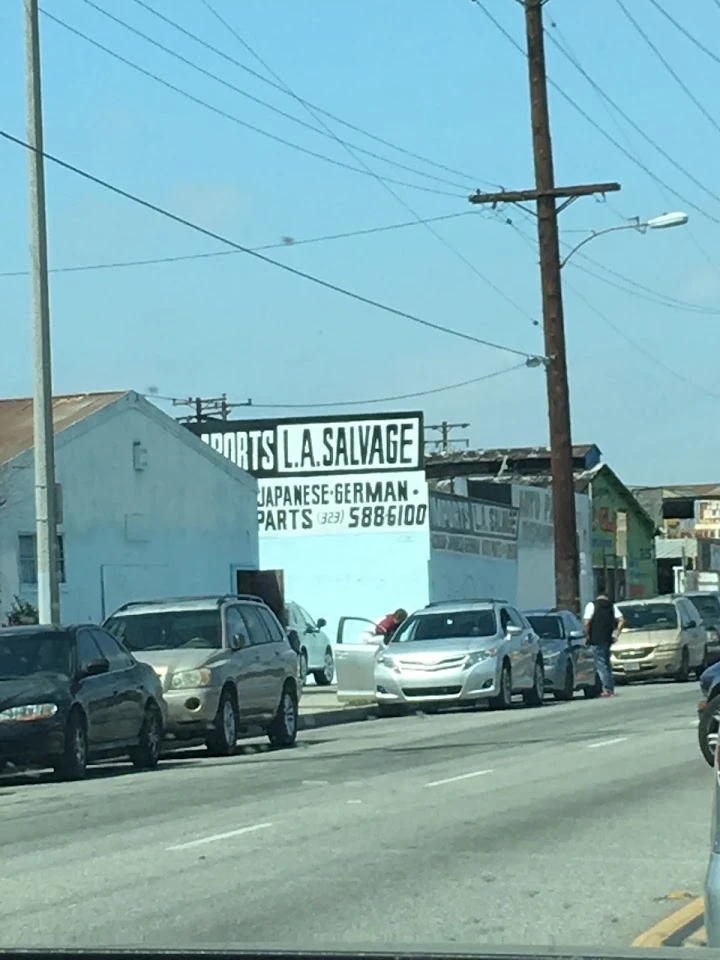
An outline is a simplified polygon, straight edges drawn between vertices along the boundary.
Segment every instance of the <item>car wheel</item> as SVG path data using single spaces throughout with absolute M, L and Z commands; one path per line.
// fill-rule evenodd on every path
M 507 709 L 511 706 L 512 698 L 512 681 L 510 665 L 505 661 L 501 669 L 500 680 L 500 688 L 496 696 L 490 698 L 489 703 L 490 708 L 494 710 L 503 710 Z
M 699 665 L 694 669 L 695 678 L 699 680 L 706 668 L 707 670 L 709 655 L 707 646 L 705 646 L 703 652 L 703 656 L 701 661 Z
M 596 673 L 594 684 L 592 686 L 583 688 L 583 693 L 586 698 L 591 699 L 598 698 L 602 692 L 602 683 L 599 674 Z
M 267 732 L 271 745 L 281 747 L 289 747 L 294 745 L 297 736 L 298 722 L 298 711 L 297 698 L 293 689 L 287 683 L 283 690 L 276 714 Z
M 699 721 L 698 730 L 698 737 L 700 749 L 706 761 L 710 766 L 714 765 L 718 736 L 720 728 L 720 692 L 708 701 Z
M 62 756 L 53 767 L 56 773 L 62 780 L 82 780 L 86 775 L 88 759 L 88 742 L 84 719 L 79 711 L 75 710 L 71 713 L 66 726 L 64 750 Z
M 526 706 L 541 706 L 544 700 L 544 671 L 542 661 L 538 658 L 535 663 L 533 678 L 533 685 L 529 690 L 523 691 L 523 700 Z
M 163 732 L 162 718 L 158 707 L 153 703 L 147 705 L 138 744 L 130 753 L 130 758 L 134 767 L 138 769 L 151 769 L 157 766 L 162 748 Z
M 323 669 L 314 671 L 313 674 L 316 684 L 320 686 L 327 686 L 333 683 L 335 675 L 334 659 L 332 650 L 329 646 L 325 651 Z
M 684 647 L 681 656 L 681 663 L 680 667 L 675 675 L 675 679 L 679 682 L 686 682 L 690 679 L 690 675 L 689 652 L 687 647 Z
M 226 688 L 222 693 L 216 717 L 214 723 L 214 732 L 206 739 L 206 746 L 212 756 L 230 756 L 234 751 L 238 735 L 238 713 L 235 700 L 229 688 Z
M 300 654 L 298 668 L 298 684 L 302 689 L 306 685 L 308 674 L 308 656 L 307 651 L 303 649 Z
M 563 687 L 553 691 L 554 698 L 559 701 L 568 701 L 573 700 L 575 680 L 572 664 L 568 662 L 565 673 Z

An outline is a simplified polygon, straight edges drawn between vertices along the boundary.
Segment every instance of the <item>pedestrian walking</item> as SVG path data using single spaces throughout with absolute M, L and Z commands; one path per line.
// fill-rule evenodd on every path
M 594 601 L 587 604 L 584 614 L 584 626 L 588 645 L 592 646 L 597 671 L 603 688 L 600 696 L 609 697 L 615 695 L 610 652 L 612 644 L 622 630 L 623 618 L 618 606 L 611 602 L 605 593 L 600 593 Z

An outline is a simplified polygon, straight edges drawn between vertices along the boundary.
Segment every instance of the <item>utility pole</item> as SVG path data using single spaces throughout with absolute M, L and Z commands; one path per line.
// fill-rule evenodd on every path
M 444 420 L 442 423 L 433 425 L 426 425 L 425 429 L 430 430 L 439 431 L 441 435 L 440 439 L 436 440 L 427 440 L 425 444 L 432 444 L 437 446 L 443 452 L 448 452 L 452 441 L 450 437 L 450 432 L 455 429 L 466 429 L 471 425 L 468 423 L 450 423 Z M 459 438 L 455 442 L 459 442 L 463 443 L 467 446 L 469 442 L 466 438 Z
M 579 613 L 579 552 L 577 536 L 569 390 L 564 325 L 558 227 L 558 214 L 578 197 L 617 191 L 621 186 L 614 182 L 555 187 L 546 75 L 542 8 L 545 0 L 521 0 L 525 13 L 535 179 L 535 189 L 487 194 L 479 193 L 469 198 L 472 203 L 489 203 L 535 201 L 537 214 L 547 386 L 554 534 L 556 605 Z M 565 200 L 558 206 L 557 199 Z
M 242 403 L 228 403 L 226 393 L 219 397 L 211 398 L 191 397 L 184 399 L 173 399 L 172 406 L 187 406 L 194 409 L 194 414 L 177 418 L 178 422 L 184 423 L 191 422 L 203 422 L 209 420 L 228 420 L 230 411 L 235 408 L 240 407 L 252 406 L 252 399 Z
M 33 396 L 34 460 L 36 525 L 36 553 L 38 600 L 38 616 L 40 624 L 58 624 L 60 619 L 57 552 L 57 511 L 55 473 L 50 323 L 45 194 L 38 0 L 24 0 L 27 132 L 29 172 L 30 251 L 31 255 L 34 392 Z

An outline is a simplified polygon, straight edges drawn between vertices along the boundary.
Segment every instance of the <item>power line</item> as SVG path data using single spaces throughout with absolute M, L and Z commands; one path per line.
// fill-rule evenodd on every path
M 568 53 L 552 34 L 546 31 L 548 38 L 569 62 L 574 66 L 601 97 L 618 112 L 621 117 L 648 143 L 661 154 L 661 156 L 685 176 L 697 187 L 707 194 L 711 198 L 720 202 L 720 196 L 713 191 L 698 179 L 639 126 L 604 90 L 590 75 L 580 63 Z
M 353 146 L 339 138 L 335 132 L 316 111 L 299 97 L 286 82 L 252 47 L 229 22 L 219 14 L 208 0 L 200 0 L 203 4 L 231 33 L 243 46 L 286 91 L 290 95 L 306 109 L 312 118 L 319 122 L 326 132 L 342 146 L 356 162 L 360 163 L 365 170 L 376 179 L 380 186 L 388 192 L 390 196 L 412 215 L 425 229 L 466 266 L 485 284 L 523 316 L 537 327 L 538 321 L 511 297 L 489 278 L 468 258 L 430 224 L 381 176 L 368 165 L 355 151 Z M 90 4 L 93 0 L 84 0 Z
M 94 46 L 113 58 L 196 104 L 245 128 L 300 152 L 331 164 L 365 176 L 367 171 L 300 145 L 256 126 L 196 96 L 120 54 L 47 11 L 43 8 L 42 12 L 45 17 Z M 427 193 L 458 198 L 463 195 L 396 179 L 388 178 L 390 182 Z
M 420 398 L 473 385 L 510 373 L 526 367 L 526 363 L 520 363 L 485 375 L 427 390 L 361 400 L 301 403 L 259 403 L 249 400 L 244 403 L 227 403 L 228 408 L 239 406 L 262 409 L 302 409 L 343 408 L 365 406 Z M 163 397 L 150 394 L 147 398 L 176 402 L 179 398 Z
M 597 97 L 631 153 L 634 149 L 624 129 L 615 115 L 609 108 L 605 99 Z M 693 230 L 688 226 L 685 231 L 698 251 L 712 268 L 717 271 L 717 266 L 707 251 L 698 240 Z M 573 58 L 575 66 L 581 69 L 578 57 L 573 54 L 569 43 L 555 21 L 550 22 L 557 36 L 561 39 L 565 48 L 566 56 Z M 663 200 L 671 206 L 673 202 L 665 185 L 655 177 L 655 186 Z M 612 209 L 614 209 L 610 201 L 606 200 L 607 205 Z M 615 211 L 618 216 L 623 217 L 621 213 Z M 715 1 L 720 5 L 720 0 Z
M 670 14 L 655 0 L 648 1 L 679 31 L 694 45 L 717 63 L 720 64 L 720 57 L 713 51 L 707 47 L 697 38 L 692 34 Z
M 119 261 L 110 261 L 51 268 L 50 273 L 70 273 L 165 264 L 237 255 L 241 251 L 232 249 L 171 256 Z M 404 222 L 328 235 L 301 239 L 286 237 L 283 241 L 251 248 L 254 251 L 259 252 L 267 250 L 312 244 L 377 234 L 417 226 L 417 220 Z M 427 219 L 434 222 L 443 221 L 477 215 L 473 209 Z M 0 271 L 0 278 L 28 276 L 29 270 Z
M 675 378 L 689 386 L 715 399 L 720 400 L 720 396 L 702 385 L 696 383 L 662 361 L 636 341 L 625 333 L 623 329 L 608 318 L 606 314 L 602 311 L 571 283 L 565 280 L 564 285 L 603 321 L 607 325 L 647 360 L 656 365 Z M 518 228 L 513 227 L 518 234 L 531 248 L 535 249 L 535 242 Z
M 322 108 L 308 100 L 302 98 L 302 103 L 338 123 L 360 134 L 414 159 L 469 181 L 479 182 L 495 187 L 499 184 L 478 178 L 418 154 L 370 132 Z M 141 0 L 133 0 L 136 4 L 163 22 L 177 30 L 187 37 L 226 61 L 251 75 L 260 81 L 287 95 L 287 90 L 281 85 L 249 67 L 203 39 Z
M 720 125 L 710 113 L 678 74 L 656 45 L 652 41 L 643 28 L 633 16 L 621 0 L 616 0 L 619 7 L 641 37 L 653 52 L 680 87 L 715 129 L 720 133 Z
M 131 201 L 166 218 L 288 273 L 359 302 L 434 330 L 462 339 L 528 359 L 536 359 L 537 355 L 493 342 L 475 336 L 425 319 L 360 294 L 276 260 L 216 233 L 151 202 L 125 190 L 43 150 L 43 156 L 53 163 L 115 194 Z M 31 150 L 29 143 L 0 128 L 0 136 L 8 141 Z
M 335 139 L 331 133 L 318 128 L 258 97 L 205 68 L 101 7 L 92 0 L 83 0 L 84 3 L 113 22 L 179 61 L 234 92 L 299 125 L 319 135 Z M 468 190 L 467 183 L 460 183 L 429 173 L 379 154 L 357 145 L 352 145 L 355 150 L 419 176 L 463 190 Z
M 669 366 L 625 333 L 623 329 L 608 318 L 602 311 L 571 284 L 567 284 L 570 290 L 580 299 L 608 326 L 647 360 L 654 364 L 679 381 L 692 388 L 716 400 L 720 400 L 720 394 L 716 393 L 702 385 L 695 382 Z
M 612 144 L 632 163 L 667 191 L 686 205 L 715 223 L 720 225 L 720 218 L 714 216 L 705 209 L 684 196 L 651 170 L 631 152 L 606 130 L 586 111 L 557 83 L 548 76 L 548 82 L 558 93 L 568 103 L 595 129 Z M 491 14 L 480 0 L 471 0 L 486 16 L 516 49 L 526 58 L 526 52 L 504 26 Z

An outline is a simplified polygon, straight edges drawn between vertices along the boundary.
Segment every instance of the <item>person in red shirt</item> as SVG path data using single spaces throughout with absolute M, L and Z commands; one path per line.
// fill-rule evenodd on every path
M 380 620 L 375 629 L 375 634 L 383 637 L 385 643 L 389 643 L 392 636 L 402 622 L 406 620 L 408 615 L 406 610 L 399 608 L 395 612 L 387 615 Z

